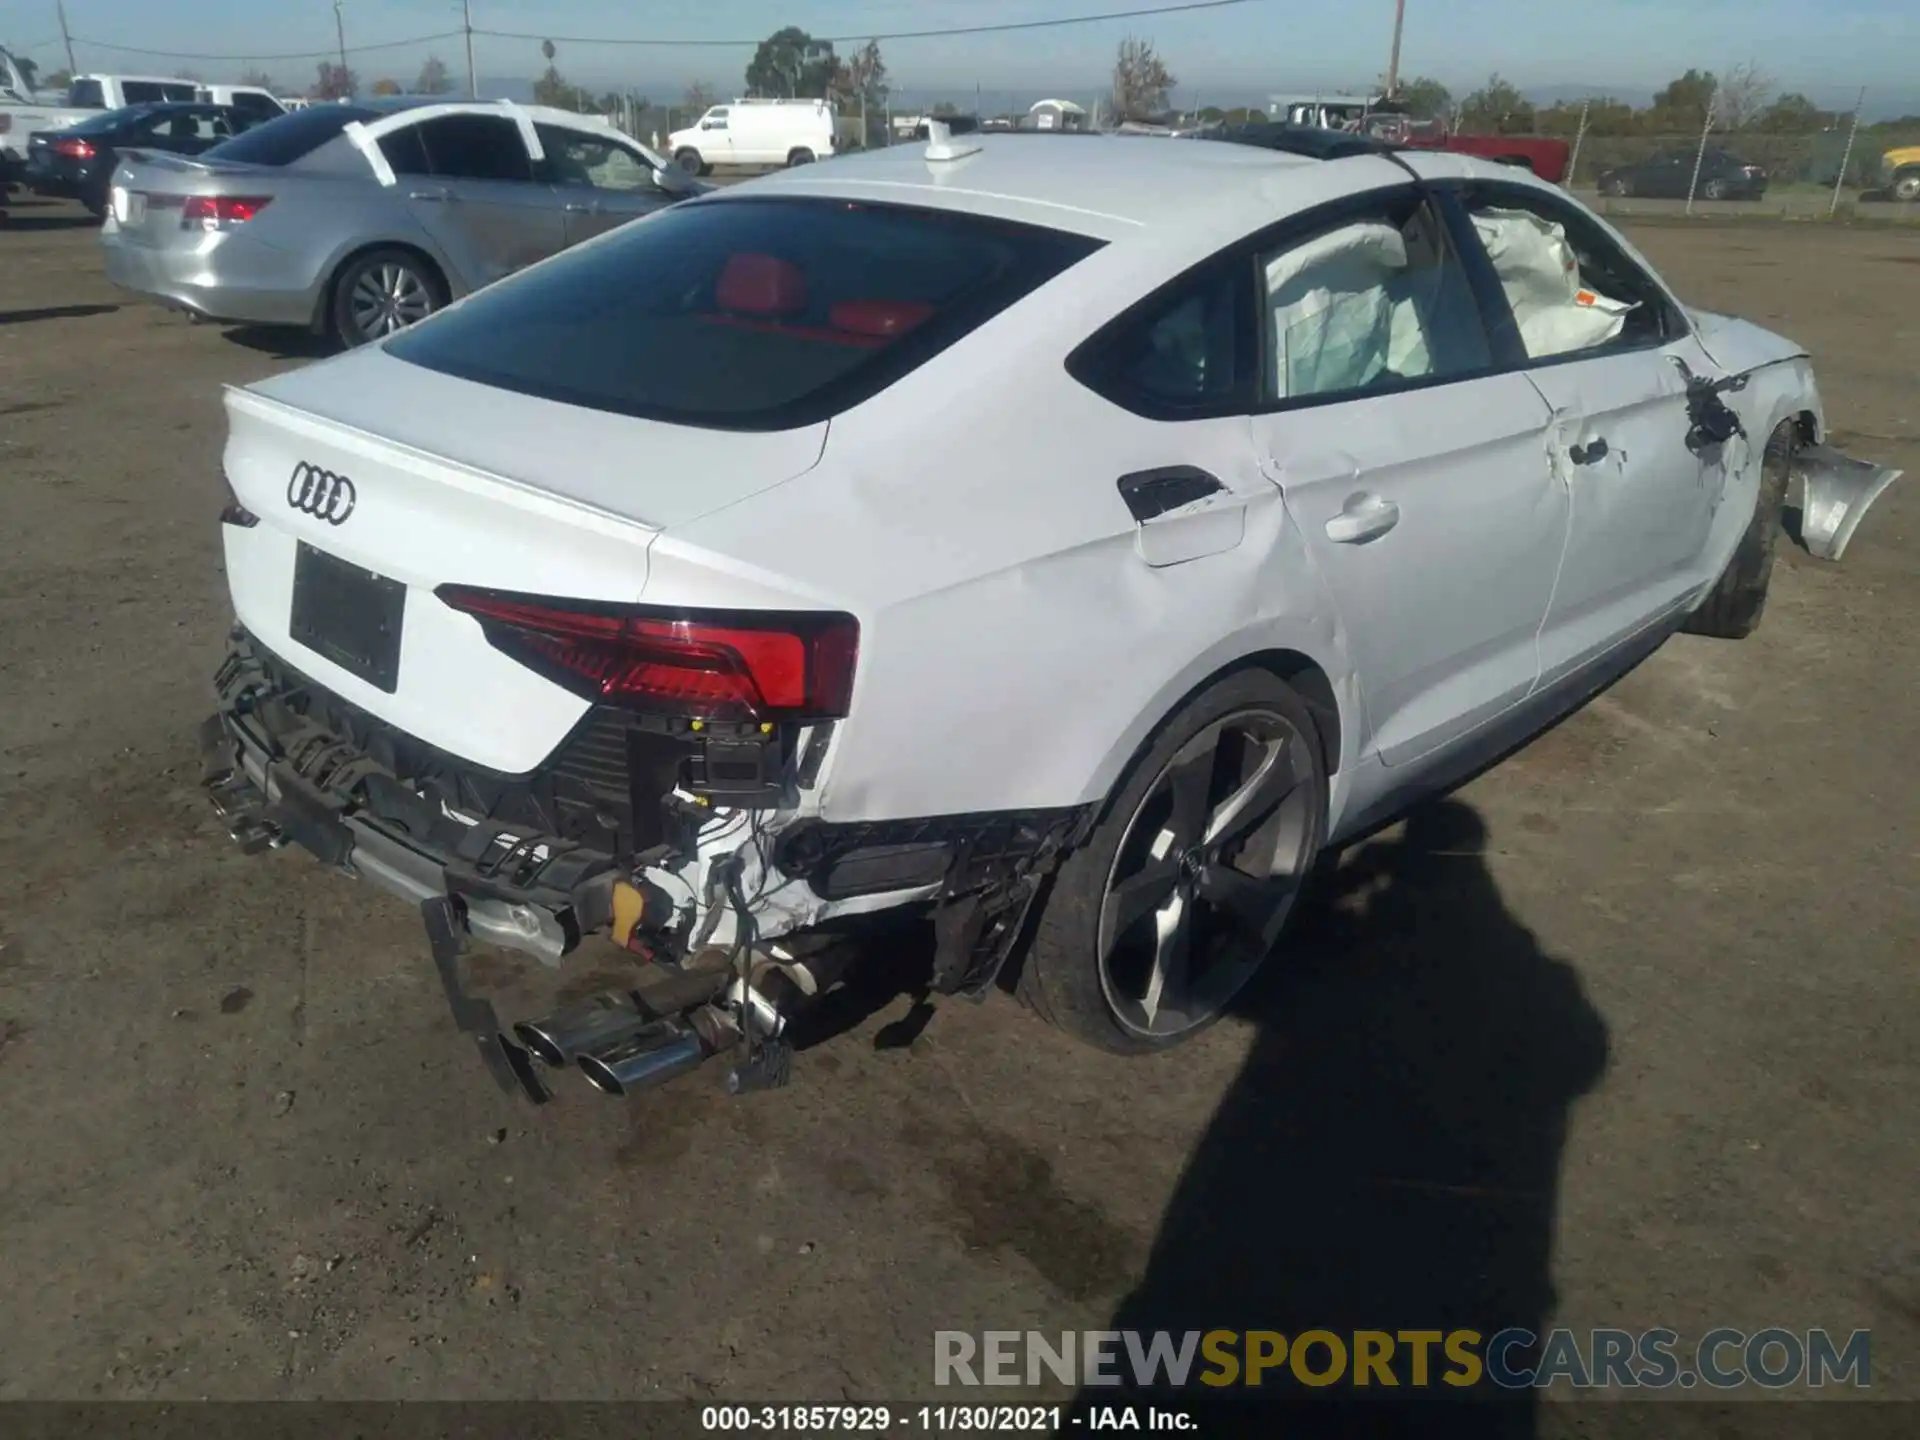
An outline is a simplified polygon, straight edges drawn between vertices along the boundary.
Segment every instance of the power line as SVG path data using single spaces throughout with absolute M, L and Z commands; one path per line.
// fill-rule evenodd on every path
M 342 52 L 338 49 L 264 54 L 260 52 L 212 54 L 145 48 L 87 39 L 75 35 L 72 43 L 115 52 L 173 59 L 213 61 L 279 61 L 309 59 L 334 59 Z M 353 54 L 399 49 L 461 37 L 464 33 L 461 29 L 389 41 L 345 46 L 344 53 Z
M 1189 0 L 1185 3 L 1165 4 L 1144 8 L 1041 20 L 974 25 L 914 31 L 848 34 L 810 37 L 818 43 L 838 44 L 942 38 L 1036 30 L 1219 9 L 1259 2 L 1255 0 Z M 556 44 L 593 44 L 664 48 L 738 48 L 758 46 L 765 37 L 742 39 L 645 39 L 599 36 L 563 36 L 475 28 L 474 34 L 494 38 L 518 40 L 551 40 Z
M 1039 30 L 1228 8 L 1261 2 L 1257 0 L 1186 0 L 1182 3 L 1049 19 L 920 30 L 813 37 L 817 42 L 834 44 L 930 39 Z M 556 44 L 585 44 L 661 48 L 748 48 L 756 46 L 766 37 L 739 39 L 655 39 L 597 36 L 570 36 L 462 27 L 458 30 L 345 47 L 347 55 L 397 49 L 474 35 L 498 39 L 526 41 L 552 40 Z M 212 61 L 273 61 L 334 58 L 338 50 L 279 53 L 214 54 L 157 49 L 109 43 L 75 36 L 72 43 L 121 53 L 173 59 Z

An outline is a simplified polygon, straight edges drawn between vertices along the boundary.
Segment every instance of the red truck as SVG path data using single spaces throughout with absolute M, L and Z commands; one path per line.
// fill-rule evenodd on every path
M 1376 111 L 1367 115 L 1359 126 L 1361 132 L 1387 143 L 1411 149 L 1429 149 L 1477 156 L 1503 164 L 1527 167 L 1538 177 L 1554 184 L 1564 183 L 1571 157 L 1570 146 L 1564 140 L 1531 136 L 1457 134 L 1438 121 L 1419 121 L 1401 114 Z

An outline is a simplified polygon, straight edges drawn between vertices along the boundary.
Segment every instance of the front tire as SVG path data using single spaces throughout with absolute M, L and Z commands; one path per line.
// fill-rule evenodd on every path
M 332 291 L 330 325 L 336 338 L 345 348 L 356 348 L 390 336 L 444 307 L 448 295 L 441 277 L 420 256 L 395 248 L 378 248 L 352 258 L 339 273 Z
M 1040 1017 L 1084 1042 L 1119 1054 L 1142 1054 L 1175 1046 L 1217 1021 L 1279 940 L 1324 839 L 1327 796 L 1324 750 L 1311 711 L 1295 691 L 1268 671 L 1248 668 L 1214 682 L 1183 704 L 1146 743 L 1089 839 L 1065 861 L 1052 882 L 1018 981 L 1018 994 Z
M 1617 177 L 1609 177 L 1601 182 L 1599 189 L 1601 194 L 1609 197 L 1622 198 L 1626 197 L 1631 193 L 1628 183 L 1625 179 Z
M 1685 633 L 1725 639 L 1744 639 L 1758 627 L 1766 603 L 1798 437 L 1797 423 L 1788 420 L 1777 427 L 1769 438 L 1763 455 L 1760 488 L 1753 517 L 1721 577 L 1683 627 Z
M 691 147 L 685 147 L 678 151 L 674 156 L 675 163 L 682 172 L 690 176 L 698 177 L 706 172 L 706 165 L 700 153 Z
M 1920 201 L 1920 169 L 1909 169 L 1897 174 L 1890 188 L 1891 196 L 1897 201 L 1905 203 Z

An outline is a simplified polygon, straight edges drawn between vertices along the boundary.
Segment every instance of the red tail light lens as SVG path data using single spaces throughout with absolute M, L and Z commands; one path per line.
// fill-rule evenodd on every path
M 190 196 L 185 199 L 182 209 L 182 228 L 224 229 L 250 221 L 270 202 L 271 197 Z
M 51 145 L 52 150 L 57 154 L 67 158 L 84 160 L 94 158 L 96 151 L 94 146 L 84 139 L 72 138 L 55 139 Z
M 445 585 L 436 592 L 445 604 L 476 617 L 493 646 L 582 696 L 643 710 L 700 718 L 768 720 L 837 718 L 848 714 L 858 647 L 858 622 L 840 613 L 761 611 L 680 611 L 557 600 Z

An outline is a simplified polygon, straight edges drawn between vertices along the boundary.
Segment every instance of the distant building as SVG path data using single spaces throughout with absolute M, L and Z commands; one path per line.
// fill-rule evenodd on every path
M 1028 112 L 1026 128 L 1041 130 L 1082 130 L 1088 127 L 1088 115 L 1085 108 L 1071 101 L 1058 99 L 1045 99 L 1033 105 Z

